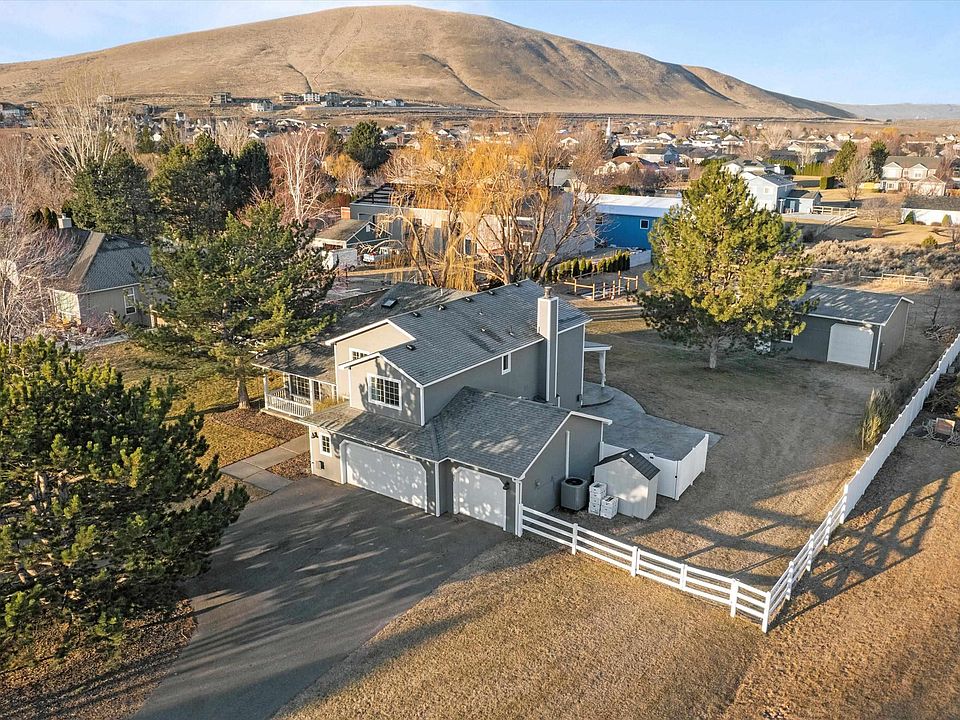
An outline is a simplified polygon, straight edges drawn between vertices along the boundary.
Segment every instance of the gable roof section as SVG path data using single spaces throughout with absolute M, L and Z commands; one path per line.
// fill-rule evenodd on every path
M 935 170 L 939 168 L 940 162 L 940 158 L 936 158 L 913 156 L 890 156 L 884 164 L 884 167 L 895 164 L 905 169 L 920 165 L 928 169 Z
M 637 451 L 633 449 L 629 449 L 603 459 L 598 465 L 602 465 L 621 460 L 625 461 L 647 479 L 652 479 L 659 473 L 659 469 Z
M 341 219 L 332 225 L 324 229 L 317 232 L 313 238 L 317 241 L 323 241 L 348 242 L 361 231 L 365 229 L 369 222 L 364 220 L 353 220 Z
M 522 477 L 568 418 L 575 414 L 602 422 L 606 420 L 537 402 L 509 397 L 501 394 L 464 387 L 444 408 L 439 415 L 422 427 L 375 413 L 361 410 L 342 404 L 317 412 L 304 419 L 308 423 L 362 442 L 432 461 L 452 460 L 512 478 Z
M 952 196 L 945 196 L 941 197 L 933 196 L 908 196 L 904 201 L 902 207 L 907 209 L 928 210 L 960 211 L 960 197 Z
M 791 179 L 785 176 L 774 173 L 768 173 L 760 174 L 746 173 L 750 176 L 745 179 L 748 184 L 753 180 L 758 180 L 765 181 L 778 187 L 784 187 L 790 185 L 795 185 L 795 182 Z
M 408 344 L 404 344 L 381 351 L 380 355 L 421 385 L 427 385 L 542 340 L 542 336 L 537 331 L 537 301 L 543 294 L 542 287 L 531 281 L 525 280 L 519 283 L 503 286 L 450 301 L 423 309 L 415 315 L 409 312 L 392 318 L 389 322 L 415 339 Z M 558 330 L 563 331 L 589 322 L 589 316 L 560 297 L 558 301 Z
M 76 245 L 76 254 L 66 275 L 57 288 L 80 294 L 94 292 L 121 287 L 138 285 L 140 281 L 137 270 L 148 270 L 151 266 L 150 253 L 147 245 L 123 237 L 92 231 L 75 231 L 73 235 Z
M 816 307 L 806 314 L 817 317 L 862 322 L 879 325 L 887 322 L 901 301 L 913 302 L 901 296 L 863 291 L 824 285 L 815 285 L 801 298 L 801 302 L 817 301 Z

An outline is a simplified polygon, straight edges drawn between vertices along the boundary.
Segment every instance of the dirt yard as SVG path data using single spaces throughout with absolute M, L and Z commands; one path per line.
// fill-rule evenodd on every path
M 955 529 L 960 525 L 960 450 L 909 437 L 870 487 L 847 526 L 838 532 L 811 575 L 802 580 L 798 593 L 765 637 L 754 624 L 728 618 L 723 609 L 583 557 L 573 557 L 533 538 L 510 539 L 485 554 L 450 582 L 395 621 L 278 716 L 284 720 L 338 720 L 350 718 L 512 718 L 672 720 L 810 720 L 826 718 L 897 718 L 901 720 L 956 720 L 960 715 L 960 546 Z
M 893 388 L 904 379 L 915 386 L 942 351 L 945 344 L 923 336 L 938 293 L 908 288 L 915 303 L 904 349 L 878 373 L 840 365 L 792 360 L 788 356 L 762 357 L 749 352 L 723 360 L 719 371 L 709 371 L 702 353 L 664 343 L 639 319 L 626 317 L 630 306 L 584 302 L 584 307 L 598 317 L 588 328 L 590 338 L 613 346 L 607 357 L 607 383 L 633 395 L 649 413 L 723 435 L 709 453 L 706 471 L 677 502 L 661 497 L 654 515 L 646 522 L 620 517 L 611 523 L 579 513 L 580 521 L 596 529 L 625 537 L 655 552 L 738 577 L 761 588 L 769 587 L 812 531 L 862 459 L 857 428 L 866 401 L 873 387 Z M 947 292 L 939 317 L 956 316 L 957 293 Z M 598 370 L 588 361 L 586 378 L 597 381 Z

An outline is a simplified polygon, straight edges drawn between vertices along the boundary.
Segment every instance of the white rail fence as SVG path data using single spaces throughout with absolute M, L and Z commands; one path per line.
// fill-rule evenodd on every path
M 910 275 L 890 273 L 882 271 L 877 275 L 865 274 L 861 272 L 854 274 L 846 270 L 833 268 L 807 267 L 804 270 L 817 275 L 821 275 L 827 278 L 836 276 L 842 279 L 847 277 L 873 281 L 884 280 L 895 280 L 905 283 L 911 283 L 928 285 L 932 282 L 930 277 L 918 274 Z
M 568 547 L 573 554 L 585 554 L 641 577 L 656 581 L 710 601 L 726 605 L 732 617 L 742 614 L 760 623 L 763 632 L 767 632 L 769 621 L 791 597 L 792 591 L 805 572 L 811 571 L 816 557 L 829 543 L 832 533 L 845 519 L 919 414 L 923 404 L 939 379 L 960 355 L 960 335 L 946 351 L 854 475 L 844 486 L 842 496 L 829 510 L 824 520 L 812 534 L 770 590 L 764 592 L 733 577 L 720 575 L 643 550 L 637 546 L 623 542 L 521 505 L 521 533 L 528 532 Z
M 635 577 L 642 577 L 670 586 L 701 598 L 728 606 L 732 617 L 740 613 L 760 621 L 765 631 L 767 621 L 768 593 L 740 581 L 645 551 L 634 545 L 628 544 L 521 505 L 521 533 L 528 532 L 548 539 L 570 548 L 573 554 L 583 553 L 628 572 Z

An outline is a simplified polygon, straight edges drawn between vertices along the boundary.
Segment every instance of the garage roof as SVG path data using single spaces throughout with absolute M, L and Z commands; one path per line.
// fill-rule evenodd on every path
M 815 285 L 801 298 L 801 302 L 815 301 L 817 306 L 807 313 L 811 316 L 868 323 L 880 325 L 885 324 L 901 301 L 913 302 L 901 296 L 863 291 L 840 287 L 821 285 Z
M 570 415 L 590 416 L 538 402 L 464 387 L 444 408 L 439 415 L 422 427 L 417 425 L 341 404 L 305 417 L 305 422 L 362 442 L 431 461 L 448 459 L 512 478 L 519 478 L 526 472 Z M 601 418 L 594 418 L 599 422 L 609 422 Z

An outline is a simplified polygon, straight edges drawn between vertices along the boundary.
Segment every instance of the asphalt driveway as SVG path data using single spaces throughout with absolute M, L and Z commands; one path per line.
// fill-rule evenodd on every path
M 212 558 L 212 568 L 191 587 L 192 604 L 197 616 L 198 630 L 163 681 L 136 717 L 142 720 L 264 720 L 373 635 L 391 619 L 407 609 L 485 549 L 508 538 L 500 528 L 448 514 L 438 518 L 370 491 L 304 478 L 247 507 Z

